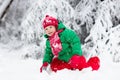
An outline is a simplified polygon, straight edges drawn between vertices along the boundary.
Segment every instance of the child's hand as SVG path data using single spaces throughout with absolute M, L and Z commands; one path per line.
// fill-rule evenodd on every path
M 46 70 L 48 66 L 48 62 L 44 62 L 40 69 L 41 74 L 42 72 L 42 70 Z

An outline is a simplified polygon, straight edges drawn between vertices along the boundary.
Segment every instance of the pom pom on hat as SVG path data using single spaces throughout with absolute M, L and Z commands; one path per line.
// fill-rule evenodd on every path
M 57 29 L 58 25 L 58 20 L 55 18 L 51 16 L 47 15 L 46 15 L 45 19 L 43 21 L 43 25 L 44 29 L 48 26 L 50 26 L 51 25 L 56 27 Z

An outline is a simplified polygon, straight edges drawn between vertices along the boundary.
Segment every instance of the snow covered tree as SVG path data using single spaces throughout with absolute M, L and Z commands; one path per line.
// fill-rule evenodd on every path
M 116 41 L 119 40 L 120 37 L 118 37 L 120 32 L 119 30 L 119 26 L 115 26 L 119 23 L 116 21 L 116 24 L 114 20 L 113 20 L 115 16 L 119 16 L 117 15 L 118 13 L 118 7 L 120 6 L 116 5 L 116 1 L 106 0 L 104 1 L 98 6 L 98 10 L 96 14 L 97 14 L 95 21 L 95 23 L 90 31 L 90 33 L 88 37 L 87 36 L 86 41 L 90 39 L 92 41 L 93 45 L 93 48 L 88 52 L 92 55 L 89 56 L 93 55 L 106 54 L 112 54 L 111 56 L 113 57 L 113 61 L 118 61 L 120 60 L 119 56 L 120 57 L 119 51 L 118 49 L 120 48 L 119 43 L 120 41 Z M 116 48 L 117 46 L 117 50 Z M 116 36 L 113 36 L 114 35 Z
M 0 33 L 1 39 L 0 37 L 0 42 L 5 43 L 10 43 L 11 41 L 14 42 L 20 41 L 21 39 L 21 30 L 22 32 L 20 25 L 23 17 L 27 10 L 29 9 L 30 5 L 32 5 L 33 1 L 36 2 L 33 0 L 26 1 L 20 0 L 11 0 L 12 1 L 13 1 L 9 7 L 9 8 L 5 14 L 4 18 L 3 18 L 1 23 L 0 24 L 1 31 Z M 4 6 L 7 6 L 8 2 L 10 3 L 10 0 L 7 0 L 5 1 L 1 1 L 2 5 L 4 2 Z M 2 11 L 0 11 L 1 14 L 3 12 L 2 8 L 3 10 L 3 5 L 0 6 L 0 7 Z M 16 44 L 13 45 L 14 47 L 19 45 Z M 12 45 L 14 43 L 11 43 L 11 44 Z
M 19 46 L 31 46 L 26 53 L 26 56 L 36 57 L 37 58 L 41 57 L 44 53 L 45 41 L 44 37 L 43 39 L 44 31 L 42 25 L 42 21 L 46 14 L 53 16 L 57 18 L 65 24 L 67 28 L 69 28 L 75 30 L 79 36 L 81 40 L 83 52 L 84 55 L 88 58 L 94 55 L 100 56 L 98 55 L 103 54 L 111 54 L 113 61 L 118 62 L 120 61 L 120 51 L 119 53 L 120 46 L 119 37 L 120 32 L 119 28 L 120 22 L 120 5 L 119 7 L 120 1 L 118 0 L 29 0 L 25 1 L 21 0 L 14 0 L 4 18 L 4 20 L 0 25 L 0 42 L 6 44 L 12 43 L 11 44 L 11 48 L 15 48 Z

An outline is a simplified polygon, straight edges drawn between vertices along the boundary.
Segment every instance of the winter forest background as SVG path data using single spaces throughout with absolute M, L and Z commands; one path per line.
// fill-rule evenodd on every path
M 66 26 L 67 27 L 76 31 L 79 36 L 81 40 L 83 52 L 87 59 L 91 56 L 95 55 L 99 56 L 101 54 L 110 54 L 111 58 L 113 62 L 119 62 L 120 60 L 120 0 L 0 0 L 0 46 L 3 48 L 10 50 L 17 50 L 26 49 L 26 53 L 20 53 L 19 55 L 23 58 L 31 58 L 38 59 L 42 57 L 43 57 L 45 45 L 45 40 L 43 36 L 44 34 L 43 28 L 41 24 L 42 21 L 46 14 L 56 17 L 63 22 Z
M 119 77 L 120 69 L 120 0 L 0 0 L 0 80 L 120 80 L 120 75 Z M 79 36 L 81 40 L 83 53 L 87 60 L 92 56 L 98 56 L 100 59 L 100 69 L 97 71 L 91 71 L 91 68 L 85 69 L 81 71 L 75 70 L 76 71 L 68 70 L 65 69 L 57 72 L 58 73 L 53 73 L 49 74 L 45 71 L 42 73 L 39 72 L 40 66 L 42 65 L 42 61 L 44 53 L 45 45 L 44 31 L 42 25 L 42 21 L 46 14 L 50 15 L 57 18 L 65 24 L 67 28 L 69 28 L 75 31 Z

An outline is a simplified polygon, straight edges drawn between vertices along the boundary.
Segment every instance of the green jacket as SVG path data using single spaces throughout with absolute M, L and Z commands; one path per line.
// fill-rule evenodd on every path
M 71 30 L 66 28 L 62 23 L 61 21 L 58 25 L 58 30 L 64 29 L 63 30 L 60 34 L 59 32 L 60 41 L 61 39 L 62 49 L 59 53 L 58 58 L 60 60 L 64 60 L 62 61 L 68 62 L 71 57 L 75 54 L 82 55 L 82 52 L 80 40 L 76 33 L 75 32 Z M 51 63 L 52 60 L 54 56 L 52 53 L 52 50 L 51 49 L 49 40 L 47 39 L 46 44 L 45 55 L 44 56 L 43 63 L 46 62 Z M 46 38 L 48 38 L 48 37 L 49 36 L 45 35 Z

